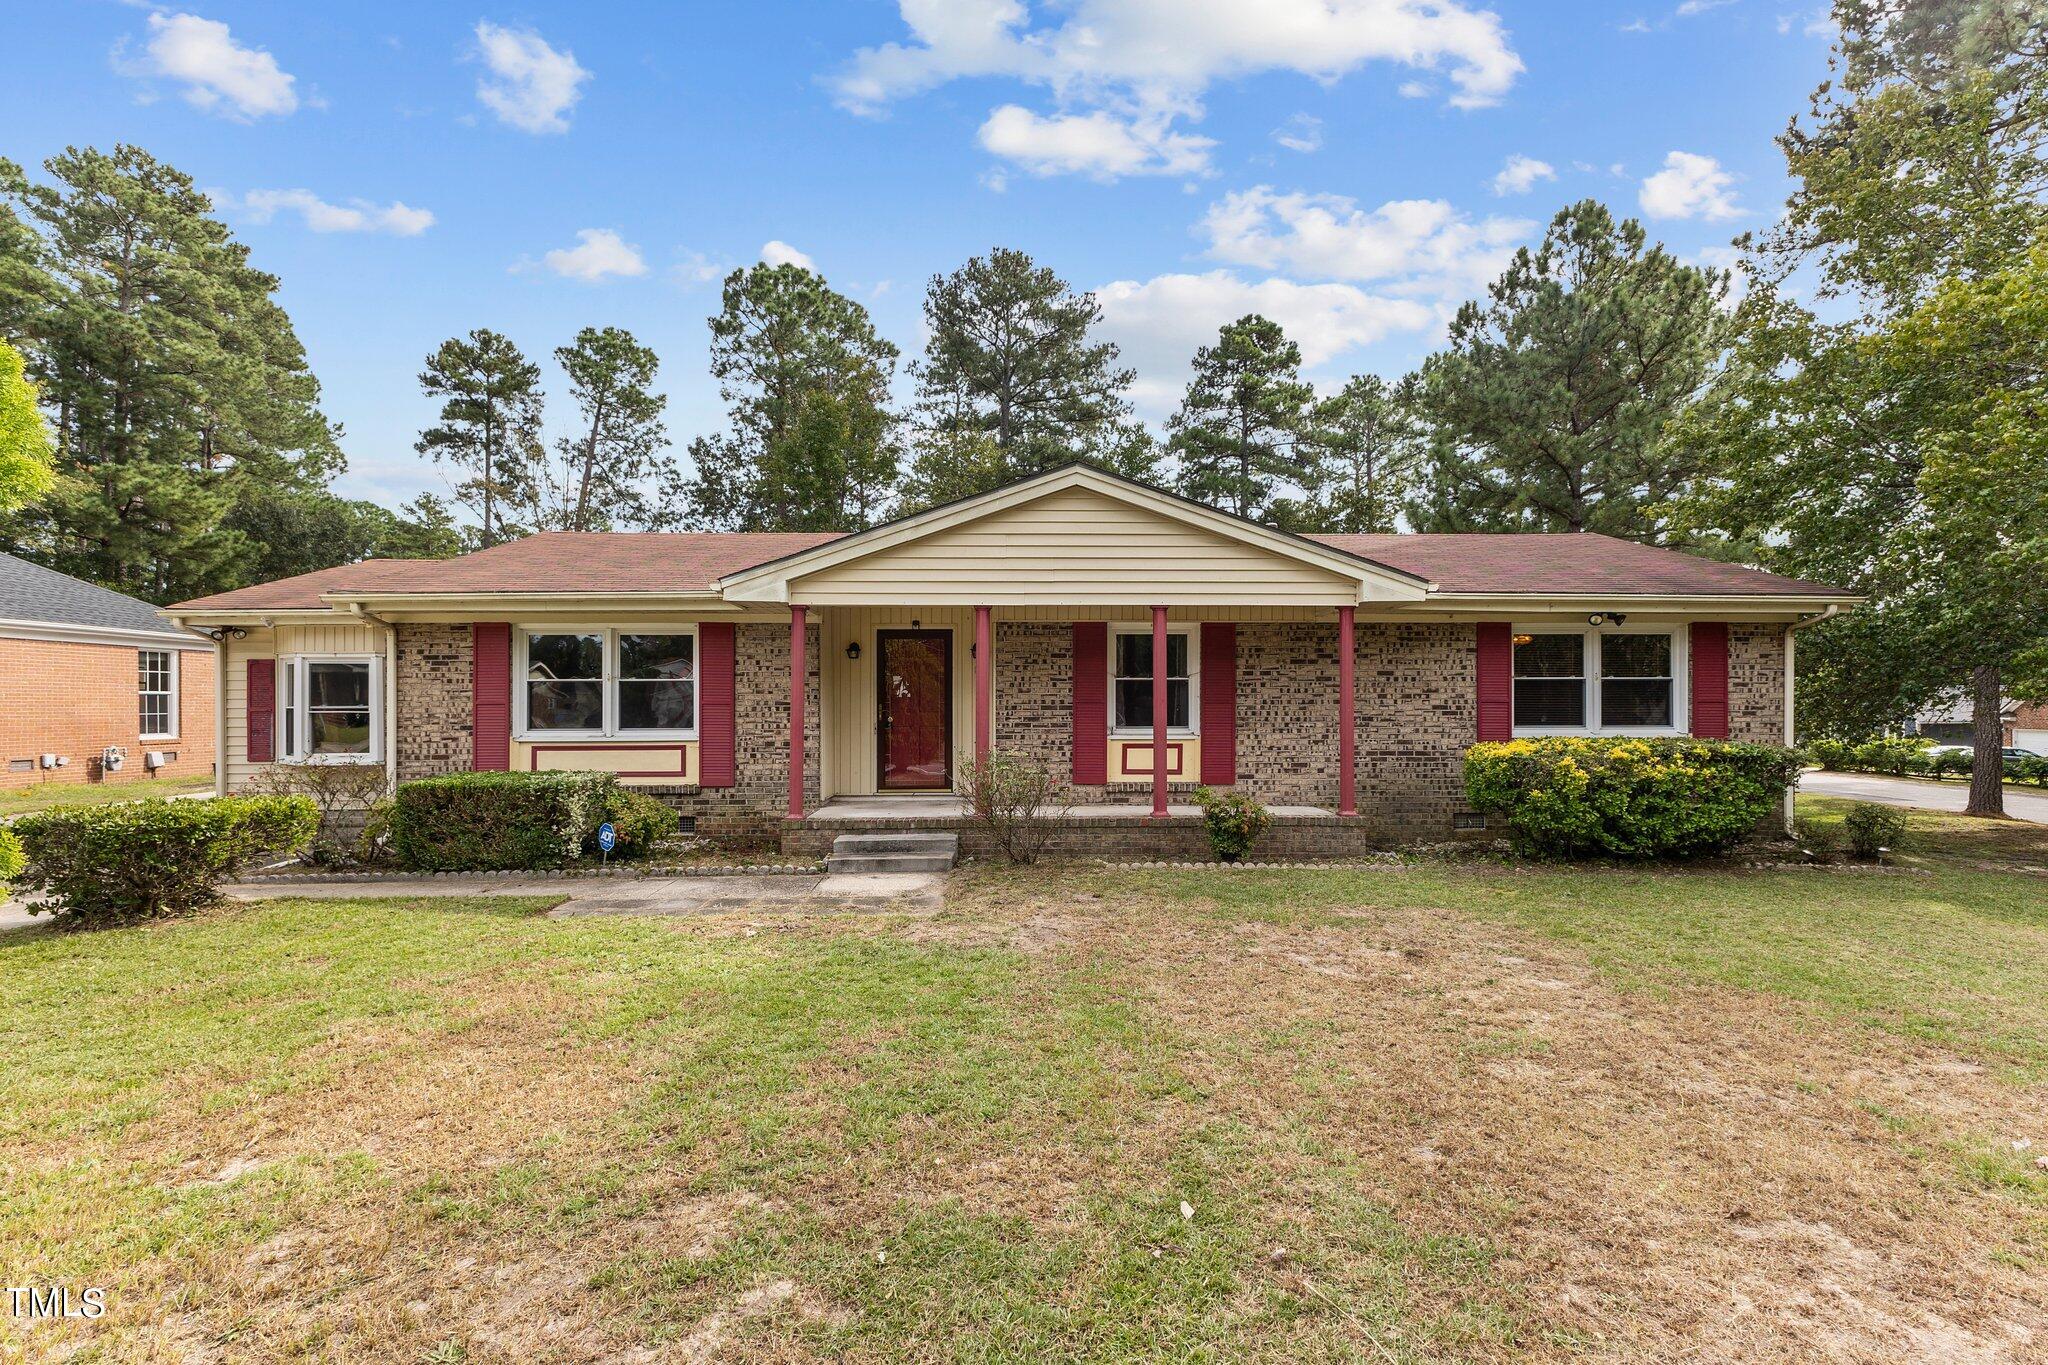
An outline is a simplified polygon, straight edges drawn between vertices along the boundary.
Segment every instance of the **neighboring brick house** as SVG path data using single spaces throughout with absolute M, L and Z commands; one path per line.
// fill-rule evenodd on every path
M 128 783 L 211 774 L 215 760 L 215 649 L 207 639 L 168 624 L 151 605 L 15 557 L 0 553 L 0 683 L 8 702 L 0 711 L 0 789 L 19 789 L 42 783 Z
M 1242 789 L 1276 808 L 1275 849 L 1327 853 L 1373 840 L 1444 837 L 1465 825 L 1461 754 L 1475 740 L 1530 734 L 1696 734 L 1778 743 L 1788 738 L 1794 627 L 1858 600 L 1830 587 L 1596 535 L 1288 535 L 1078 464 L 858 534 L 543 534 L 447 561 L 372 561 L 180 604 L 173 619 L 227 632 L 225 788 L 238 788 L 276 762 L 379 762 L 398 780 L 462 769 L 604 769 L 665 796 L 707 831 L 779 832 L 786 847 L 813 847 L 833 830 L 864 822 L 959 823 L 965 769 L 990 747 L 1032 754 L 1064 782 L 1086 844 L 1171 850 L 1198 836 L 1181 799 L 1197 783 Z

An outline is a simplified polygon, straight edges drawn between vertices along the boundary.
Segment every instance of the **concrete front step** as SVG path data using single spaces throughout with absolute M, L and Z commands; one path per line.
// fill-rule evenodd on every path
M 832 853 L 825 861 L 829 873 L 923 873 L 948 871 L 955 865 L 958 855 L 958 835 L 940 832 L 902 832 L 898 833 L 851 833 L 839 835 L 834 841 Z

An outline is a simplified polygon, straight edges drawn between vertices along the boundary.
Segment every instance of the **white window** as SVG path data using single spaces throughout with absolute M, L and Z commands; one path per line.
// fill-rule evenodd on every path
M 176 739 L 178 732 L 177 679 L 177 650 L 138 650 L 139 733 L 142 740 Z
M 515 633 L 515 709 L 521 738 L 643 737 L 695 738 L 697 725 L 697 630 L 693 627 L 664 629 L 528 628 Z
M 286 761 L 317 763 L 376 763 L 382 760 L 381 660 L 373 656 L 293 656 L 280 661 L 280 750 Z
M 1153 697 L 1152 688 L 1153 642 L 1151 626 L 1115 627 L 1111 638 L 1111 675 L 1112 730 L 1119 735 L 1150 736 L 1153 732 Z M 1169 733 L 1185 736 L 1195 735 L 1199 688 L 1198 668 L 1193 626 L 1169 626 L 1165 667 L 1167 678 L 1167 722 Z
M 1513 722 L 1515 733 L 1526 735 L 1586 733 L 1639 734 L 1676 734 L 1685 731 L 1683 669 L 1686 636 L 1682 627 L 1569 629 L 1536 626 L 1518 627 L 1513 637 Z

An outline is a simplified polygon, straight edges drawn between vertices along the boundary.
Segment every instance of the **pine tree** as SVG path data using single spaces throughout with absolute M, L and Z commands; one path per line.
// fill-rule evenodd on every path
M 459 473 L 456 497 L 480 517 L 479 544 L 488 547 L 526 531 L 518 514 L 540 507 L 544 458 L 541 431 L 544 398 L 539 388 L 539 369 L 506 337 L 488 329 L 475 329 L 465 338 L 450 338 L 428 357 L 418 380 L 426 397 L 443 399 L 438 424 L 423 431 L 415 447 L 421 453 L 454 466 Z
M 899 459 L 887 398 L 899 351 L 876 333 L 865 308 L 832 290 L 821 277 L 796 265 L 758 265 L 734 272 L 725 280 L 721 311 L 711 318 L 711 370 L 728 405 L 731 431 L 691 442 L 692 474 L 672 479 L 663 517 L 665 523 L 726 530 L 859 529 L 881 519 L 895 483 Z
M 1668 538 L 1666 503 L 1685 492 L 1702 470 L 1687 444 L 1666 439 L 1670 424 L 1713 377 L 1728 336 L 1724 272 L 1685 265 L 1648 239 L 1636 220 L 1618 222 L 1598 201 L 1585 200 L 1559 212 L 1537 249 L 1522 248 L 1482 302 L 1467 302 L 1453 320 L 1447 349 L 1429 358 L 1420 373 L 1415 406 L 1430 435 L 1429 465 L 1409 514 L 1417 530 L 1593 530 L 1648 542 Z
M 540 521 L 546 528 L 581 531 L 646 525 L 652 514 L 647 501 L 647 484 L 667 472 L 667 434 L 661 419 L 667 397 L 650 391 L 659 363 L 654 353 L 621 328 L 583 328 L 572 346 L 557 348 L 554 356 L 568 377 L 580 419 L 577 434 L 558 439 L 559 470 L 550 481 L 551 495 Z
M 905 495 L 907 503 L 920 507 L 981 491 L 1077 459 L 1089 459 L 1141 479 L 1151 473 L 1151 447 L 1131 442 L 1130 404 L 1125 396 L 1134 372 L 1117 366 L 1117 347 L 1089 337 L 1102 315 L 1093 294 L 1075 292 L 1070 285 L 1022 251 L 998 248 L 930 281 L 923 308 L 929 335 L 923 360 L 916 365 L 919 440 Z M 960 467 L 955 458 L 960 449 L 979 449 L 972 436 L 987 437 L 996 459 Z
M 219 524 L 243 488 L 303 489 L 321 486 L 343 466 L 334 431 L 318 409 L 318 386 L 287 316 L 273 299 L 278 280 L 254 268 L 190 178 L 135 147 L 122 145 L 110 153 L 72 148 L 44 163 L 51 183 L 32 183 L 18 165 L 0 160 L 0 319 L 20 341 L 54 431 L 58 485 L 7 524 L 6 540 L 14 550 L 73 574 L 155 601 L 173 600 L 222 587 L 239 552 L 239 539 Z
M 1248 518 L 1264 518 L 1285 486 L 1299 481 L 1300 465 L 1296 450 L 1306 428 L 1314 390 L 1299 378 L 1300 352 L 1277 323 L 1253 313 L 1221 328 L 1217 343 L 1197 350 L 1194 373 L 1179 411 L 1169 421 L 1170 451 L 1178 456 L 1180 490 L 1187 496 Z
M 1383 533 L 1397 530 L 1401 510 L 1411 491 L 1423 452 L 1420 426 L 1413 414 L 1414 386 L 1409 380 L 1393 386 L 1374 374 L 1353 377 L 1340 392 L 1315 404 L 1303 449 L 1308 458 L 1301 479 L 1309 494 L 1303 502 L 1275 510 L 1277 524 L 1301 533 Z

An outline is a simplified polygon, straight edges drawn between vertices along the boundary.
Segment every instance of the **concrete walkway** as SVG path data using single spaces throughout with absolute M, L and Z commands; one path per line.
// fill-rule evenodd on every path
M 1962 781 L 1938 782 L 1866 774 L 1812 771 L 1803 774 L 1799 790 L 1810 793 L 1854 799 L 1889 805 L 1955 812 L 1962 812 L 1967 804 L 1968 784 Z M 2034 823 L 2048 824 L 2048 794 L 2023 793 L 2008 786 L 2003 796 L 2007 815 Z
M 942 901 L 943 874 L 869 874 L 839 875 L 788 875 L 651 878 L 437 878 L 367 882 L 306 881 L 241 884 L 224 889 L 230 898 L 242 901 L 288 898 L 332 899 L 470 897 L 566 897 L 565 902 L 548 913 L 553 917 L 596 916 L 667 916 L 742 913 L 760 914 L 927 913 L 938 909 Z M 0 903 L 0 933 L 51 920 L 30 915 L 18 900 Z

